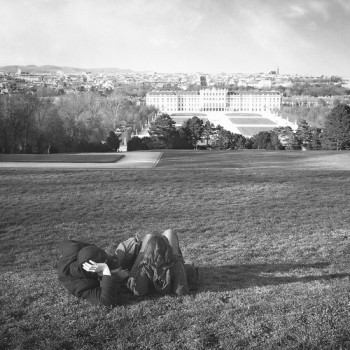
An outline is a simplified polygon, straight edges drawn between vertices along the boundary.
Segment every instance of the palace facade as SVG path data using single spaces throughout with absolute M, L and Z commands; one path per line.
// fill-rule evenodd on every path
M 159 109 L 162 113 L 187 112 L 204 112 L 217 111 L 236 112 L 271 112 L 276 109 L 281 109 L 282 97 L 280 93 L 273 91 L 242 92 L 234 92 L 227 89 L 213 89 L 202 89 L 199 91 L 169 91 L 149 92 L 146 96 L 146 103 L 148 106 L 152 105 Z

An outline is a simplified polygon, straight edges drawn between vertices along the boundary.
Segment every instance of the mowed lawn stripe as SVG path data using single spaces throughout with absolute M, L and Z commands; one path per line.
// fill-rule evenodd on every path
M 61 163 L 114 163 L 124 157 L 124 155 L 112 154 L 105 154 L 101 153 L 97 154 L 62 154 L 0 154 L 0 162 L 29 162 L 50 163 L 54 162 Z
M 162 156 L 156 167 L 179 169 L 177 168 L 210 169 L 219 169 L 226 168 L 230 169 L 245 168 L 259 168 L 263 169 L 274 168 L 280 168 L 294 170 L 305 170 L 309 169 L 314 170 L 320 169 L 335 170 L 350 170 L 350 151 L 311 151 L 307 152 L 297 151 L 278 151 L 256 150 L 230 150 L 224 151 L 208 150 L 204 151 L 180 150 L 164 150 Z

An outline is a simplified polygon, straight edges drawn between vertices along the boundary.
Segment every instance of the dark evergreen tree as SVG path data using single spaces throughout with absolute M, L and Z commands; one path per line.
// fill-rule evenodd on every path
M 252 148 L 257 149 L 271 149 L 271 133 L 268 131 L 262 131 L 252 137 L 251 140 L 252 144 Z
M 311 149 L 312 131 L 311 127 L 309 125 L 306 121 L 307 120 L 302 120 L 298 122 L 298 127 L 295 134 L 295 144 L 299 147 L 297 148 Z
M 128 151 L 147 150 L 151 148 L 151 139 L 148 137 L 141 138 L 137 137 L 132 137 L 127 143 L 127 149 Z
M 186 130 L 181 127 L 175 132 L 174 137 L 174 148 L 177 149 L 193 149 L 193 146 L 189 140 L 187 135 Z
M 195 116 L 190 119 L 187 120 L 183 123 L 182 128 L 184 130 L 189 142 L 193 147 L 193 148 L 197 149 L 197 145 L 198 141 L 200 141 L 202 137 L 204 128 L 203 127 L 203 122 L 199 117 Z
M 270 133 L 270 145 L 266 146 L 269 147 L 271 148 L 269 149 L 280 150 L 285 150 L 285 146 L 282 144 L 279 133 L 275 130 L 271 130 Z
M 322 148 L 322 136 L 323 138 L 322 130 L 319 128 L 314 127 L 312 128 L 311 129 L 311 134 L 310 149 L 315 150 L 321 150 Z
M 341 104 L 332 109 L 331 113 L 326 117 L 323 133 L 322 146 L 326 149 L 332 149 L 339 150 L 350 149 L 350 106 Z
M 209 145 L 209 143 L 212 137 L 215 132 L 215 128 L 214 124 L 209 122 L 210 121 L 206 121 L 206 122 L 203 126 L 203 131 L 202 138 L 205 140 L 207 148 Z
M 273 133 L 274 131 L 278 136 L 279 143 L 277 142 L 273 143 L 271 148 L 274 149 L 282 149 L 284 148 L 289 150 L 296 149 L 300 148 L 297 143 L 295 135 L 293 130 L 290 126 L 286 126 L 284 127 L 280 127 L 273 129 Z M 281 148 L 280 145 L 284 146 Z
M 172 148 L 174 144 L 174 138 L 176 130 L 175 123 L 171 117 L 167 114 L 162 114 L 156 118 L 154 122 L 151 123 L 149 131 L 150 136 L 156 141 L 160 141 L 160 147 L 162 143 L 165 148 Z
M 117 151 L 119 148 L 120 144 L 120 140 L 119 138 L 114 131 L 110 131 L 109 135 L 106 140 L 106 143 L 109 149 L 113 151 Z
M 232 136 L 231 145 L 231 149 L 244 149 L 246 144 L 247 139 L 242 135 L 241 134 L 237 134 L 233 133 Z
M 230 149 L 232 146 L 233 134 L 229 131 L 223 128 L 223 127 L 219 125 L 216 127 L 216 131 L 213 137 L 212 142 L 211 144 L 214 149 L 222 149 L 220 150 L 226 149 Z

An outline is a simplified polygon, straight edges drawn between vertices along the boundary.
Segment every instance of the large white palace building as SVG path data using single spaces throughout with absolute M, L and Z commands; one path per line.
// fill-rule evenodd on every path
M 146 104 L 154 106 L 164 113 L 183 112 L 213 112 L 217 111 L 228 112 L 263 112 L 268 113 L 281 108 L 282 96 L 279 92 L 272 91 L 246 92 L 234 92 L 227 89 L 220 89 L 212 88 L 210 89 L 202 89 L 199 91 L 161 91 L 157 92 L 155 91 L 147 93 L 146 98 Z

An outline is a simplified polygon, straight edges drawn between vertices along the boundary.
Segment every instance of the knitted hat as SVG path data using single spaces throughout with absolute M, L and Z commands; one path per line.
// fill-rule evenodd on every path
M 107 257 L 107 255 L 105 251 L 98 247 L 94 246 L 87 246 L 80 250 L 77 257 L 77 261 L 79 266 L 80 266 L 85 262 L 89 262 L 89 260 L 91 260 L 97 263 L 101 263 L 106 261 Z

